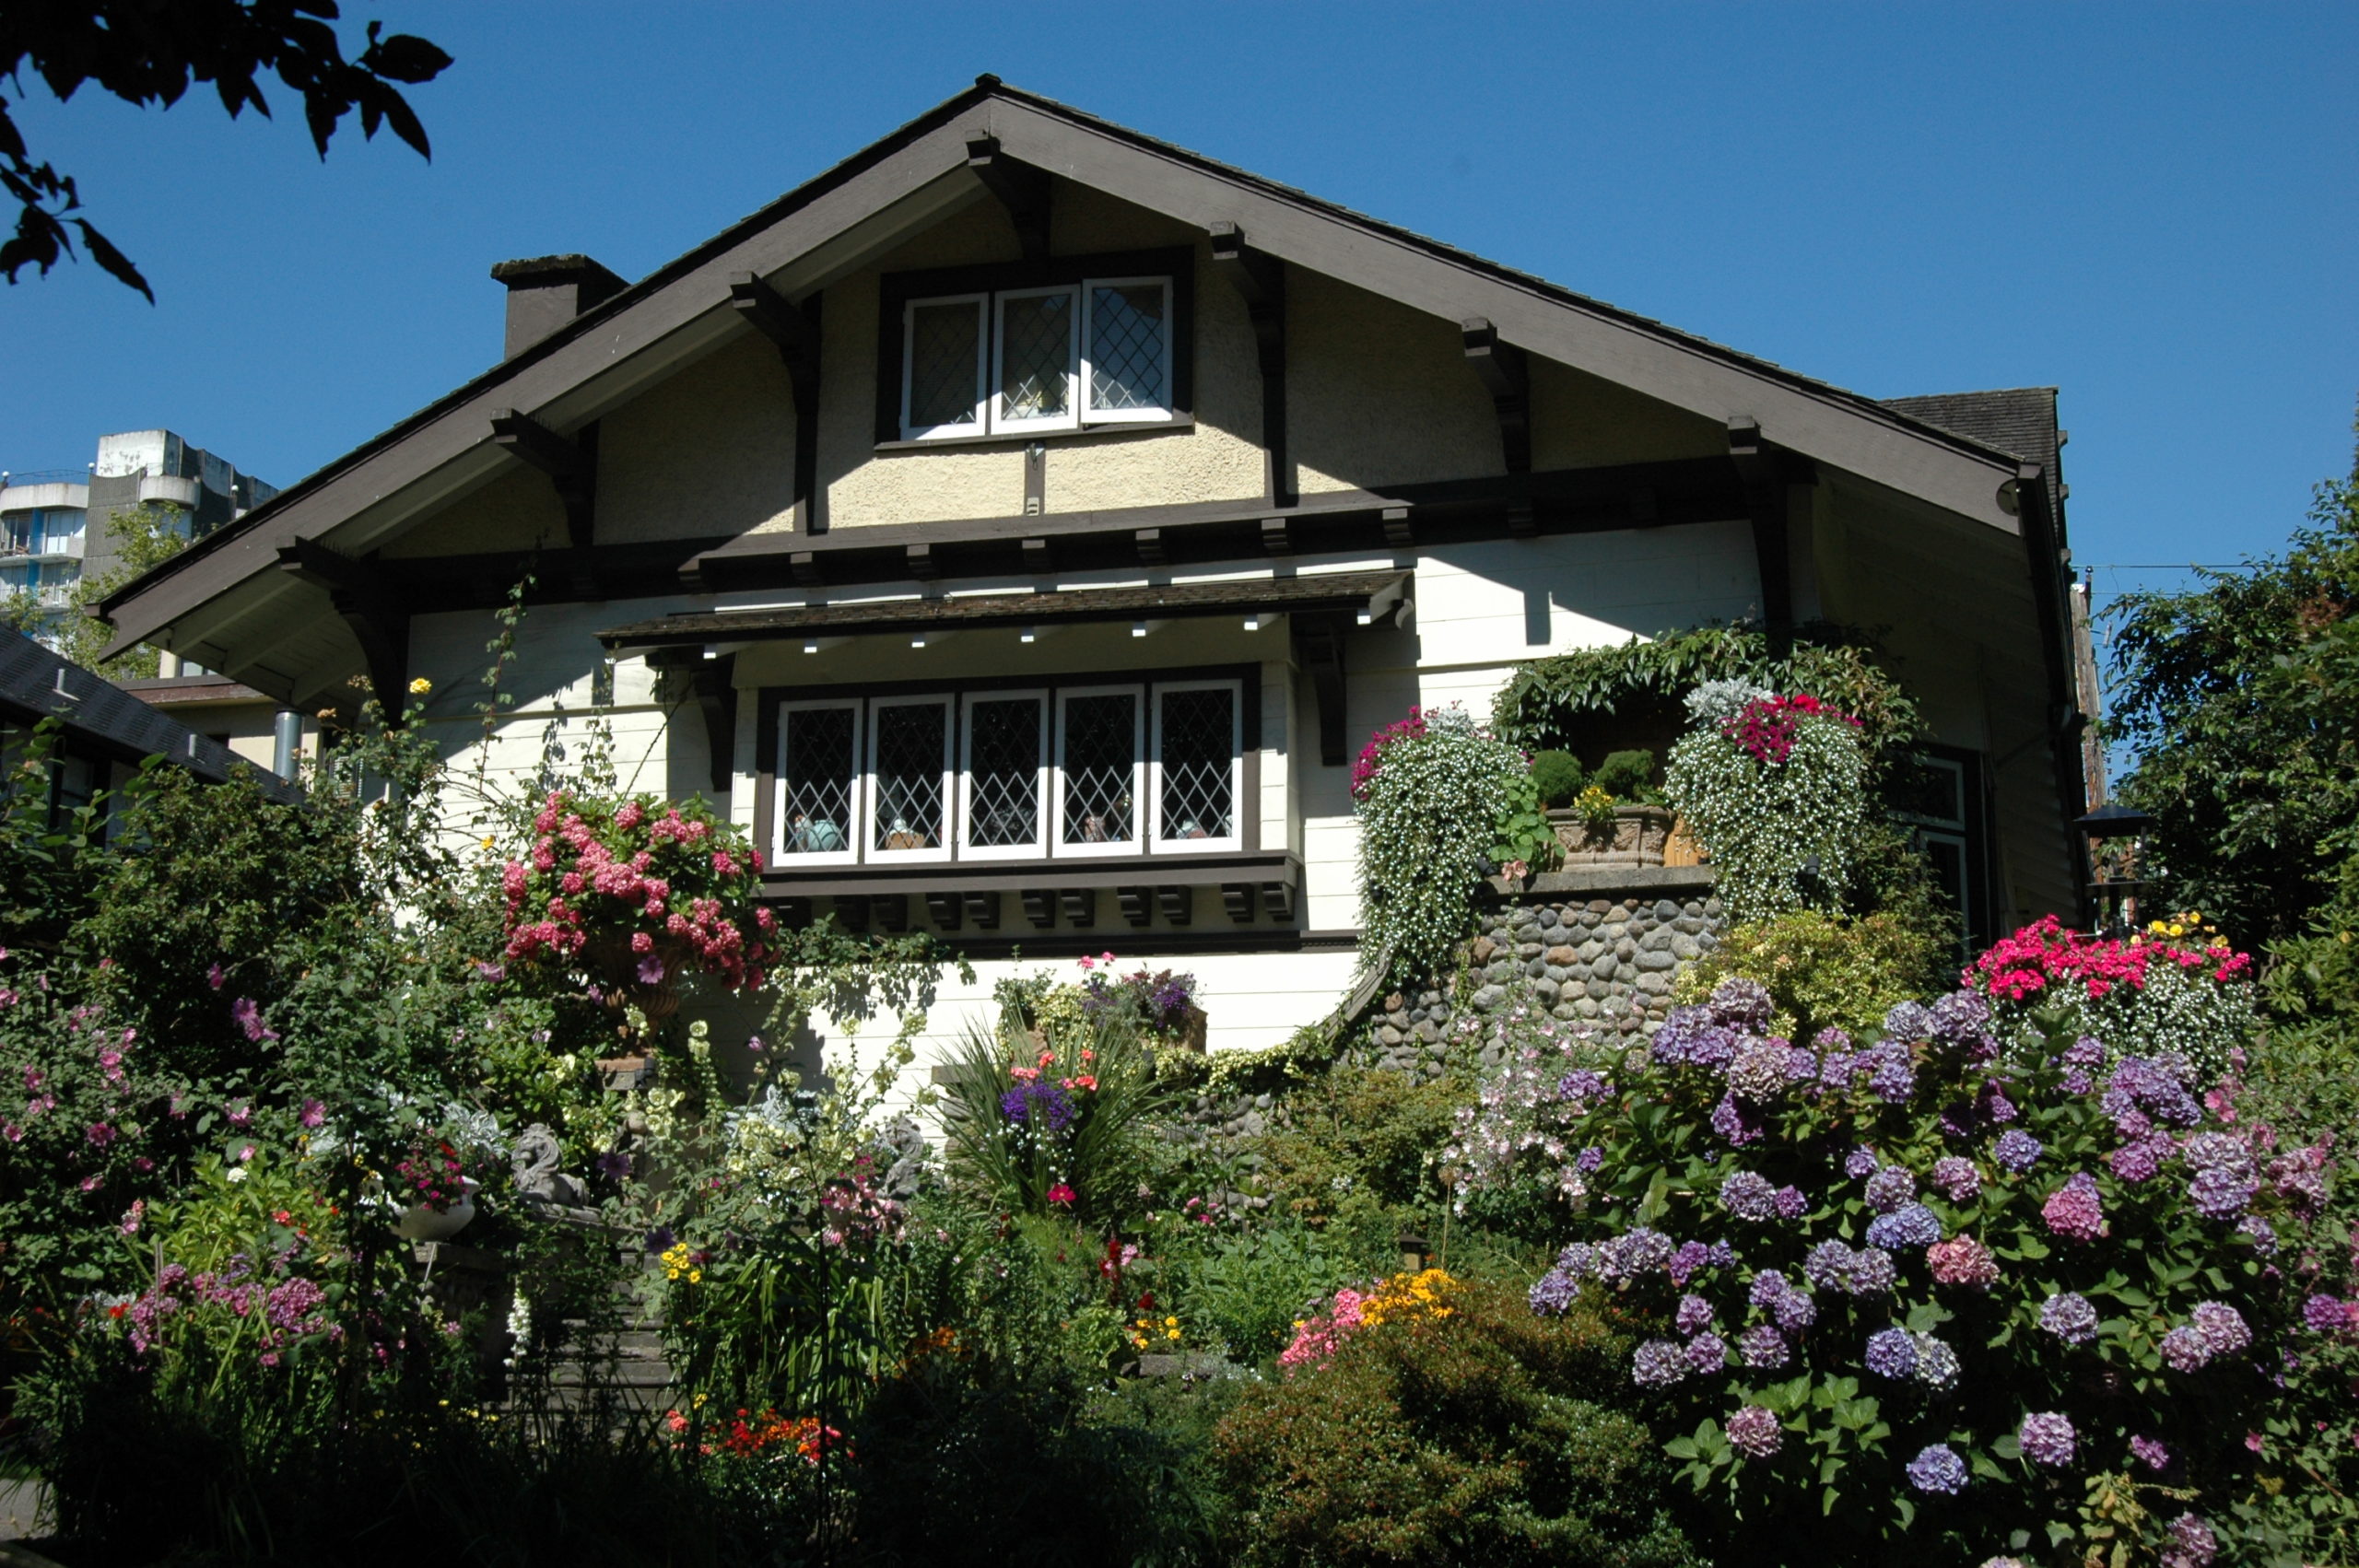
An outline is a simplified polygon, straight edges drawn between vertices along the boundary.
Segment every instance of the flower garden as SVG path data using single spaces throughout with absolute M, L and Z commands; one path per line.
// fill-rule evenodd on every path
M 2359 1449 L 2359 1286 L 2334 1090 L 2344 1047 L 2295 1047 L 2256 957 L 2190 915 L 2108 938 L 2034 923 L 1966 959 L 1893 806 L 1917 732 L 1913 707 L 1854 642 L 1776 649 L 1739 627 L 1528 670 L 1485 718 L 1425 708 L 1373 735 L 1356 768 L 1367 964 L 1461 1001 L 1430 1069 L 1379 1066 L 1366 1020 L 1339 1016 L 1272 1052 L 1204 1057 L 1197 982 L 1115 954 L 1023 966 L 924 1075 L 910 1045 L 951 954 L 915 939 L 785 927 L 757 901 L 759 855 L 710 809 L 621 789 L 593 743 L 518 797 L 452 774 L 398 728 L 346 735 L 298 808 L 152 768 L 126 796 L 53 831 L 17 795 L 0 847 L 0 1316 L 7 1326 L 0 1460 L 52 1499 L 41 1551 L 71 1568 L 175 1562 L 388 1562 L 439 1550 L 482 1562 L 1779 1564 L 2294 1564 L 2352 1562 Z M 1466 945 L 1480 900 L 1543 872 L 1636 809 L 1677 814 L 1709 860 L 1727 924 L 1644 1042 L 1593 1027 L 1535 979 L 1477 1007 Z M 773 1047 L 818 1009 L 879 1020 L 813 1071 Z M 1660 757 L 1583 727 L 1637 704 L 1676 726 Z M 766 1011 L 745 1051 L 723 1051 L 709 1017 L 721 1003 Z

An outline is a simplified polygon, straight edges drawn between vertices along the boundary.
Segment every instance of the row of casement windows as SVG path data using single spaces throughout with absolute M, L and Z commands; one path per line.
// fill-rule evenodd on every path
M 1086 425 L 1160 421 L 1172 417 L 1172 284 L 1168 277 L 1091 279 L 1052 287 L 913 299 L 904 307 L 901 427 L 904 439 L 1068 430 Z
M 1187 853 L 1242 848 L 1243 750 L 1241 685 L 1231 680 L 786 701 L 780 707 L 775 844 L 778 865 Z

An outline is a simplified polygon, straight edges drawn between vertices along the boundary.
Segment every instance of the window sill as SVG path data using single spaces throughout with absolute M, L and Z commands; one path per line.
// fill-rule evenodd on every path
M 1181 413 L 1167 420 L 1110 423 L 1086 426 L 1074 429 L 889 440 L 874 443 L 874 451 L 894 452 L 948 448 L 1020 448 L 1033 443 L 1062 444 L 1082 439 L 1159 433 L 1192 429 L 1196 422 L 1191 414 Z
M 799 874 L 773 860 L 766 861 L 762 882 L 763 897 L 828 895 L 962 889 L 988 891 L 1166 883 L 1209 884 L 1227 882 L 1301 883 L 1301 861 L 1292 852 L 1246 852 L 1204 854 L 1174 853 L 1007 861 L 942 861 L 928 867 L 870 864 L 810 867 Z

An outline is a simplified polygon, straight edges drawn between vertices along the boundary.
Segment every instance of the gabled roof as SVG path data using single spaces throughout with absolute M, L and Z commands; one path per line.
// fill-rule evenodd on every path
M 1922 422 L 1968 437 L 1989 447 L 2042 466 L 2052 478 L 2060 474 L 2060 434 L 2057 413 L 2058 388 L 2030 387 L 1887 399 L 1884 405 Z
M 94 673 L 66 661 L 20 633 L 0 635 L 0 714 L 32 724 L 52 717 L 59 720 L 68 740 L 130 764 L 156 755 L 209 782 L 225 781 L 232 769 L 252 767 L 221 743 L 201 735 Z M 285 802 L 299 801 L 302 794 L 291 784 L 254 768 L 265 794 Z
M 1451 321 L 1488 317 L 1501 340 L 1716 421 L 1755 419 L 1765 440 L 2011 533 L 2017 528 L 1997 496 L 2015 469 L 2014 455 L 1977 438 L 1622 310 L 987 77 L 628 287 L 109 597 L 103 606 L 123 647 L 176 626 L 178 648 L 283 622 L 279 595 L 313 593 L 277 572 L 277 549 L 305 538 L 360 556 L 497 469 L 488 415 L 513 407 L 560 431 L 577 428 L 744 328 L 729 305 L 728 275 L 751 271 L 791 298 L 804 296 L 982 193 L 966 150 L 973 136 L 995 135 L 1004 156 L 1198 227 L 1234 223 L 1255 250 Z

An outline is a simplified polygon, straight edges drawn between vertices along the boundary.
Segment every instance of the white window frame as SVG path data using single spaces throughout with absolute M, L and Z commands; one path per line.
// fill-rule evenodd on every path
M 1135 857 L 1146 851 L 1146 722 L 1150 699 L 1147 687 L 1140 684 L 1112 684 L 1061 687 L 1056 691 L 1055 732 L 1050 776 L 1052 797 L 1050 853 L 1053 858 Z M 1134 697 L 1133 746 L 1132 832 L 1128 840 L 1100 844 L 1068 842 L 1065 832 L 1066 781 L 1064 762 L 1068 706 L 1076 697 L 1126 695 Z
M 1050 709 L 1048 687 L 979 690 L 962 695 L 958 757 L 958 820 L 957 854 L 960 860 L 1037 860 L 1048 857 L 1051 841 L 1050 822 L 1055 813 L 1051 792 L 1054 786 L 1051 766 L 1055 716 Z M 1036 778 L 1035 838 L 1024 844 L 979 846 L 971 841 L 973 775 L 972 767 L 973 710 L 978 704 L 1018 701 L 1031 699 L 1039 715 Z
M 858 698 L 820 698 L 783 702 L 780 705 L 775 780 L 773 843 L 769 869 L 781 872 L 791 867 L 858 864 L 865 839 L 863 802 L 869 782 L 864 762 L 865 702 Z M 842 824 L 847 847 L 843 850 L 792 852 L 787 848 L 792 828 L 789 800 L 788 745 L 794 714 L 802 711 L 849 709 L 852 717 L 851 744 L 847 762 L 846 823 Z
M 1147 789 L 1150 854 L 1234 852 L 1242 850 L 1246 810 L 1244 768 L 1243 701 L 1242 682 L 1234 678 L 1156 683 L 1149 693 L 1153 735 L 1149 759 Z M 1165 839 L 1162 836 L 1163 737 L 1164 720 L 1163 698 L 1168 694 L 1216 689 L 1227 691 L 1231 697 L 1231 764 L 1229 773 L 1232 832 L 1218 837 Z
M 872 831 L 860 842 L 868 863 L 910 864 L 950 860 L 957 825 L 954 760 L 956 754 L 954 731 L 958 709 L 955 696 L 948 692 L 869 698 L 866 764 L 863 776 L 867 793 L 866 813 Z M 943 820 L 933 846 L 921 848 L 886 849 L 873 843 L 883 809 L 876 754 L 882 725 L 878 716 L 886 708 L 911 707 L 935 707 L 943 712 L 941 795 Z
M 1084 323 L 1083 301 L 1087 298 L 1087 284 L 1069 284 L 999 291 L 991 296 L 990 330 L 990 374 L 986 391 L 992 432 L 1012 434 L 1070 430 L 1080 427 L 1083 387 L 1081 340 Z M 1008 302 L 1058 295 L 1068 295 L 1065 414 L 1026 418 L 1007 417 L 1002 407 L 1004 382 L 1005 312 Z
M 1075 403 L 1081 422 L 1086 425 L 1168 422 L 1173 417 L 1172 398 L 1175 373 L 1173 335 L 1174 280 L 1168 275 L 1146 275 L 1133 277 L 1086 278 L 1080 286 L 1080 313 L 1075 342 L 1080 363 L 1079 382 Z M 1095 369 L 1088 354 L 1094 335 L 1094 291 L 1100 287 L 1147 285 L 1159 285 L 1163 290 L 1162 330 L 1162 362 L 1166 395 L 1161 406 L 1114 410 L 1095 407 Z
M 917 440 L 981 436 L 990 432 L 991 404 L 996 401 L 992 381 L 994 332 L 990 293 L 979 292 L 906 300 L 903 313 L 899 423 L 904 439 Z M 915 337 L 914 318 L 919 309 L 969 304 L 976 313 L 975 400 L 971 405 L 973 416 L 969 422 L 920 427 L 911 424 Z

